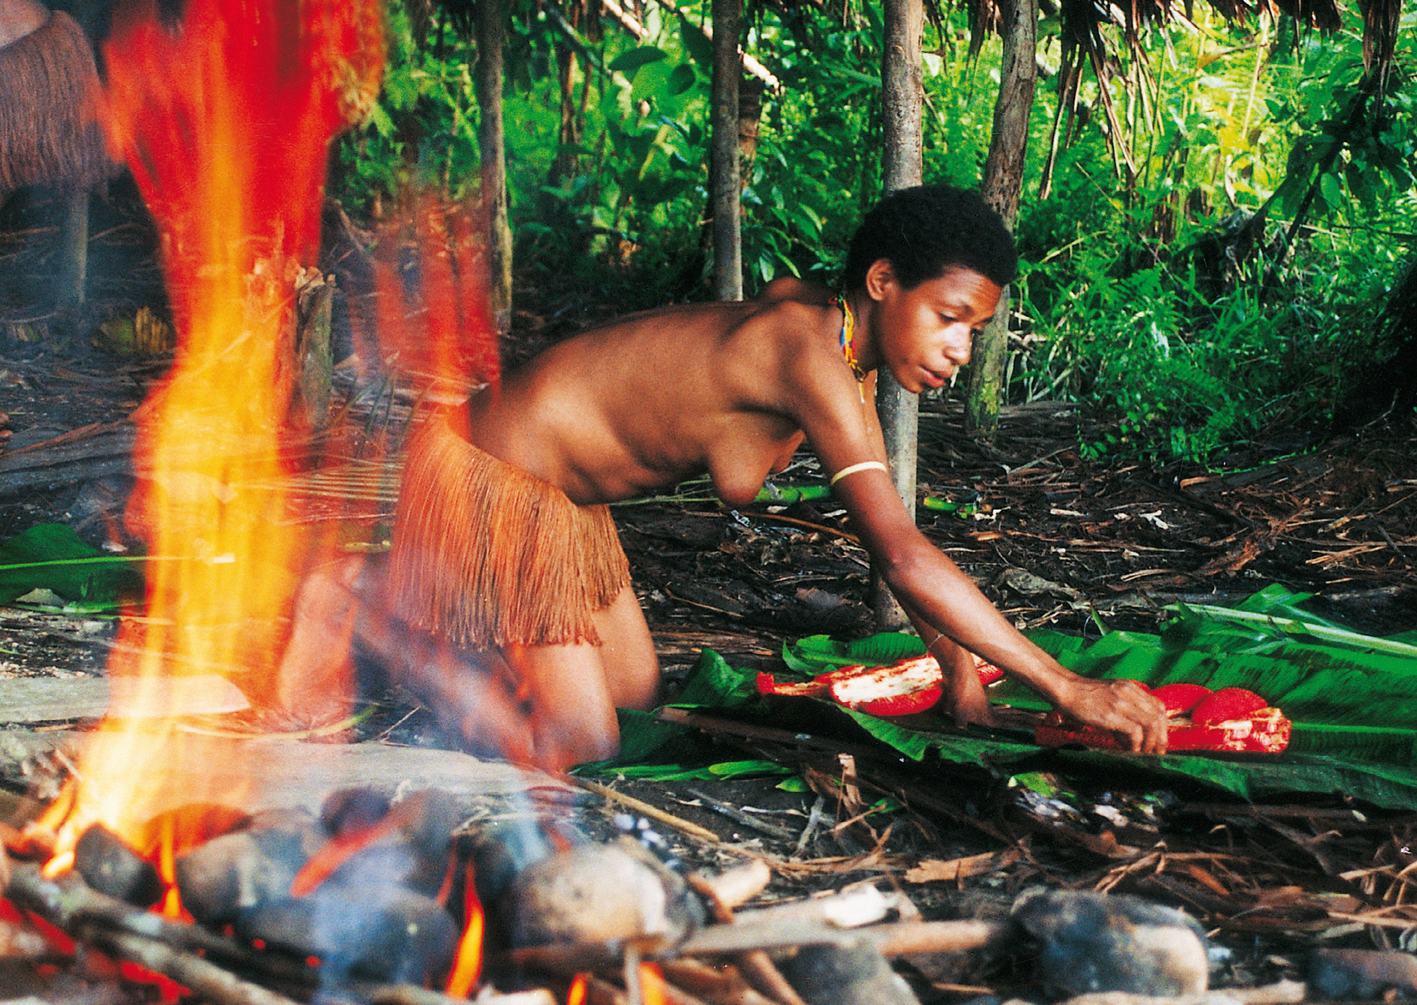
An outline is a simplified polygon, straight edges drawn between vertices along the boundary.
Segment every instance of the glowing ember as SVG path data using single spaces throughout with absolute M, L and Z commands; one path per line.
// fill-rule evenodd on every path
M 290 606 L 301 578 L 324 554 L 325 542 L 306 525 L 284 519 L 289 502 L 280 488 L 303 431 L 292 420 L 297 371 L 292 293 L 316 258 L 328 141 L 366 111 L 376 94 L 382 59 L 382 17 L 374 0 L 191 0 L 180 25 L 164 25 L 150 3 L 118 21 L 104 52 L 109 75 L 102 120 L 114 154 L 128 163 L 160 228 L 163 259 L 179 340 L 171 374 L 140 411 L 136 467 L 142 478 L 126 519 L 148 546 L 146 611 L 124 621 L 109 673 L 136 678 L 139 698 L 166 675 L 218 672 L 227 675 L 259 706 L 279 691 L 277 672 L 290 629 Z M 175 719 L 124 730 L 112 719 L 93 739 L 80 766 L 78 804 L 64 824 L 61 848 L 97 819 L 131 842 L 151 815 L 169 765 L 182 761 Z M 186 790 L 183 800 L 237 796 Z

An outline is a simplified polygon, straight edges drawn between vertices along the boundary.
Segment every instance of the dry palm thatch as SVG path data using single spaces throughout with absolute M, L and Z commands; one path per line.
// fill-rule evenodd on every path
M 1142 61 L 1141 30 L 1149 25 L 1187 21 L 1192 11 L 1192 0 L 1181 5 L 1169 0 L 1058 0 L 1063 48 L 1058 75 L 1059 103 L 1053 130 L 1052 146 L 1041 185 L 1045 197 L 1050 186 L 1053 158 L 1060 141 L 1067 143 L 1084 112 L 1079 106 L 1079 90 L 1085 67 L 1090 64 L 1098 83 L 1098 102 L 1107 120 L 1107 137 L 1118 157 L 1133 169 L 1116 117 L 1109 83 L 1118 73 L 1118 59 L 1108 42 L 1106 28 L 1120 28 L 1133 58 Z M 1289 17 L 1302 29 L 1332 32 L 1343 27 L 1343 9 L 1336 0 L 1210 0 L 1210 7 L 1226 19 L 1240 21 L 1263 12 Z M 1393 60 L 1402 7 L 1402 0 L 1359 0 L 1358 6 L 1364 21 L 1364 61 L 1381 91 Z M 975 32 L 1002 23 L 1001 11 L 1009 0 L 966 0 Z
M 1359 0 L 1358 5 L 1364 20 L 1364 54 L 1365 64 L 1370 72 L 1376 72 L 1381 85 L 1385 88 L 1388 71 L 1394 57 L 1396 42 L 1402 11 L 1402 0 Z
M 54 12 L 35 30 L 0 48 L 0 194 L 28 185 L 42 184 L 77 189 L 87 188 L 115 174 L 117 167 L 108 157 L 94 112 L 99 83 L 92 48 L 77 23 L 64 12 Z

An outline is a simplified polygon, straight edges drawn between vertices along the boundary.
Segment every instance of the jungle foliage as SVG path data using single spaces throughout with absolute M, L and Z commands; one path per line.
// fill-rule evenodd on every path
M 1115 432 L 1079 445 L 1091 455 L 1214 461 L 1229 448 L 1281 431 L 1322 434 L 1368 372 L 1401 352 L 1402 335 L 1380 321 L 1387 296 L 1417 256 L 1417 25 L 1408 13 L 1383 87 L 1365 71 L 1359 24 L 1324 34 L 1267 15 L 1235 23 L 1197 7 L 1192 21 L 1144 28 L 1133 50 L 1114 39 L 1106 67 L 1107 93 L 1088 78 L 1060 117 L 1057 79 L 1065 50 L 1056 14 L 1040 22 L 1040 80 L 1017 232 L 1026 267 L 1015 291 L 1015 336 L 1007 390 L 1011 400 L 1076 399 L 1113 417 Z M 597 4 L 572 10 L 545 3 L 512 7 L 506 56 L 507 171 L 522 304 L 553 305 L 558 294 L 600 297 L 621 312 L 706 296 L 710 56 L 706 5 L 679 10 L 660 0 L 613 21 Z M 745 48 L 774 75 L 744 148 L 743 260 L 749 294 L 775 275 L 794 274 L 831 282 L 860 213 L 880 195 L 880 0 L 856 0 L 841 6 L 753 4 L 746 9 Z M 390 62 L 382 101 L 367 126 L 342 140 L 333 191 L 356 211 L 374 217 L 402 181 L 417 176 L 470 192 L 477 177 L 476 108 L 470 79 L 476 46 L 443 9 L 407 0 L 390 10 Z M 925 179 L 976 186 L 988 148 L 1000 45 L 973 32 L 965 11 L 956 8 L 928 21 L 925 42 Z

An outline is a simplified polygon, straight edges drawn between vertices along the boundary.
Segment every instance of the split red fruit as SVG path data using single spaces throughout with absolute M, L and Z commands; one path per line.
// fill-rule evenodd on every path
M 1151 693 L 1164 702 L 1171 721 L 1168 737 L 1168 751 L 1220 751 L 1277 753 L 1286 749 L 1292 734 L 1292 724 L 1279 709 L 1270 707 L 1264 698 L 1247 689 L 1229 687 L 1213 692 L 1203 686 L 1191 684 L 1172 684 L 1156 688 Z M 1074 723 L 1056 711 L 1048 713 L 1035 732 L 1035 742 L 1047 746 L 1078 744 L 1095 749 L 1119 750 L 1126 749 L 1116 733 Z
M 982 685 L 987 686 L 1004 677 L 1004 671 L 976 655 L 971 654 Z
M 1192 719 L 1197 724 L 1206 724 L 1243 718 L 1267 707 L 1268 702 L 1255 692 L 1236 687 L 1226 687 L 1212 693 L 1192 709 Z
M 926 655 L 887 666 L 870 668 L 860 667 L 844 668 L 831 676 L 829 690 L 830 698 L 844 707 L 880 716 L 897 716 L 924 712 L 938 702 L 943 692 L 943 675 L 939 664 L 933 657 Z
M 771 673 L 760 672 L 756 675 L 755 686 L 759 694 L 770 694 L 792 696 L 821 697 L 825 695 L 829 687 L 829 682 L 823 679 L 826 675 L 805 681 L 787 681 L 779 682 Z
M 1204 700 L 1212 696 L 1213 692 L 1203 685 L 1184 683 L 1173 683 L 1158 687 L 1150 691 L 1152 695 L 1164 703 L 1168 717 L 1190 712 Z
M 943 692 L 941 668 L 933 656 L 923 655 L 884 666 L 851 665 L 822 674 L 809 681 L 778 681 L 769 673 L 758 673 L 755 688 L 762 694 L 829 698 L 848 708 L 882 716 L 905 715 L 926 711 L 938 701 Z
M 879 716 L 896 716 L 914 714 L 926 711 L 938 702 L 943 693 L 943 671 L 934 656 L 927 654 L 883 666 L 850 665 L 821 674 L 811 680 L 779 681 L 771 673 L 759 672 L 754 683 L 759 694 L 828 698 L 845 707 Z M 982 684 L 987 685 L 1003 676 L 1003 671 L 974 655 L 974 665 Z

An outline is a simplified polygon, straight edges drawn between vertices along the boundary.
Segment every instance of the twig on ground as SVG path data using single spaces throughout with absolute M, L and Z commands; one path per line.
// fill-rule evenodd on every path
M 618 803 L 632 810 L 698 839 L 722 845 L 723 841 L 717 834 L 696 824 L 673 815 L 650 804 L 618 792 L 610 787 L 584 779 L 571 776 L 569 782 L 604 798 Z

